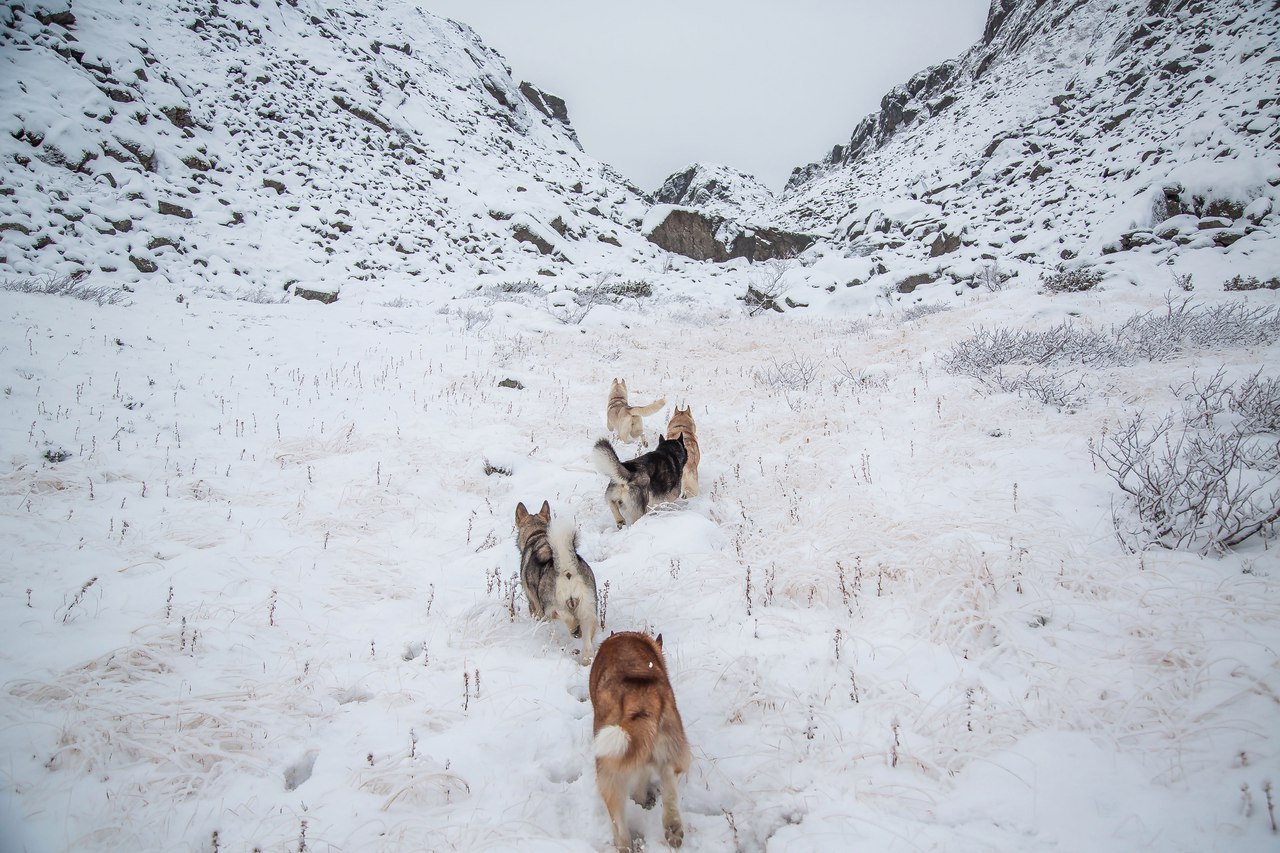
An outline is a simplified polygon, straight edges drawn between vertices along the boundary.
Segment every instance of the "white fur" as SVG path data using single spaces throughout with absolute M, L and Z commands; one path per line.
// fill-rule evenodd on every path
M 611 454 L 604 447 L 598 446 L 593 449 L 593 460 L 598 471 L 616 484 L 625 484 L 629 483 L 628 472 L 622 466 L 615 454 Z
M 593 752 L 596 757 L 603 758 L 620 758 L 625 755 L 630 745 L 630 737 L 624 729 L 616 725 L 602 727 L 593 740 Z

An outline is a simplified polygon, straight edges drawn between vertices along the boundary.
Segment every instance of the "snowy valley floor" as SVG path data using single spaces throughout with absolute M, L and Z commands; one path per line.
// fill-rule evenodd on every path
M 1163 305 L 1164 293 L 1129 287 L 1053 296 L 1020 288 L 974 295 L 964 307 L 903 322 L 900 310 L 859 317 L 755 316 L 683 302 L 597 310 L 575 326 L 519 302 L 491 304 L 492 319 L 408 300 L 264 305 L 158 289 L 110 306 L 39 294 L 0 293 L 0 833 L 2 850 L 605 850 L 610 837 L 588 754 L 587 675 L 561 625 L 532 623 L 518 585 L 512 514 L 517 501 L 577 517 L 581 549 L 600 585 L 605 628 L 661 631 L 695 761 L 682 789 L 687 851 L 994 851 L 1273 850 L 1280 769 L 1280 588 L 1276 544 L 1257 538 L 1222 559 L 1158 550 L 1126 555 L 1112 530 L 1112 505 L 1121 495 L 1089 450 L 1135 411 L 1176 411 L 1172 386 L 1225 365 L 1234 376 L 1280 362 L 1280 345 L 1199 352 L 1089 375 L 1086 401 L 1069 413 L 1008 394 L 989 395 L 938 365 L 938 354 L 982 324 L 1042 328 L 1071 317 L 1102 327 Z M 627 378 L 633 404 L 664 396 L 668 407 L 646 421 L 652 437 L 677 403 L 692 405 L 703 452 L 701 496 L 615 531 L 590 457 L 612 376 Z M 659 814 L 631 807 L 631 824 L 662 850 Z M 1277 293 L 1194 295 L 1276 305 Z

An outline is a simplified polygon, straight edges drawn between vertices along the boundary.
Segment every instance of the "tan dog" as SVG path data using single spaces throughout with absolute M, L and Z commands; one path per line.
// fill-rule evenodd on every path
M 630 406 L 628 402 L 628 393 L 625 380 L 612 379 L 607 405 L 607 428 L 617 434 L 620 441 L 629 443 L 639 438 L 643 446 L 647 448 L 647 441 L 644 437 L 641 417 L 650 415 L 661 410 L 665 404 L 665 397 L 645 406 Z
M 559 517 L 552 523 L 549 503 L 545 501 L 537 514 L 530 514 L 522 502 L 517 505 L 515 513 L 517 544 L 521 558 L 521 581 L 526 594 L 530 613 L 536 618 L 562 620 L 573 637 L 583 639 L 582 665 L 590 663 L 599 622 L 597 614 L 597 590 L 594 574 L 588 563 L 576 552 L 576 529 L 572 522 Z
M 611 821 L 616 849 L 631 852 L 631 834 L 625 823 L 625 803 L 628 793 L 647 809 L 657 800 L 650 783 L 656 771 L 663 805 L 663 824 L 666 841 L 672 847 L 680 847 L 685 834 L 678 806 L 677 775 L 686 772 L 692 759 L 662 654 L 662 638 L 636 632 L 622 632 L 611 635 L 600 645 L 588 682 L 594 713 L 593 726 L 597 784 Z
M 695 424 L 691 414 L 691 406 L 682 410 L 677 406 L 667 426 L 666 439 L 676 439 L 683 436 L 687 457 L 682 471 L 681 484 L 682 496 L 686 498 L 696 497 L 699 493 L 698 466 L 700 459 L 700 453 Z

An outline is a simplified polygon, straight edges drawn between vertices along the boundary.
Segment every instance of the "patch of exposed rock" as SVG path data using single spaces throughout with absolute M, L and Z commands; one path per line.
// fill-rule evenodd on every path
M 662 249 L 696 260 L 722 262 L 736 258 L 743 258 L 755 262 L 796 257 L 815 242 L 814 236 L 785 231 L 779 228 L 744 225 L 726 217 L 681 207 L 660 207 L 654 209 L 644 230 L 647 238 Z

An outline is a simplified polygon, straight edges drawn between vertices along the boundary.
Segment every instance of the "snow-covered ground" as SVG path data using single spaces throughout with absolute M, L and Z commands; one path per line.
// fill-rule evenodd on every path
M 747 317 L 737 301 L 749 271 L 730 268 L 716 278 L 671 272 L 654 296 L 594 307 L 580 323 L 566 322 L 566 295 L 463 289 L 429 295 L 409 281 L 331 304 L 238 302 L 192 283 L 140 288 L 115 305 L 33 293 L 0 292 L 0 768 L 0 848 L 19 850 L 605 850 L 610 837 L 589 754 L 587 676 L 562 625 L 532 622 L 518 585 L 512 514 L 518 501 L 577 517 L 581 552 L 597 573 L 605 629 L 661 631 L 695 761 L 682 787 L 688 851 L 929 850 L 1275 850 L 1273 783 L 1280 782 L 1280 596 L 1274 540 L 1256 536 L 1225 557 L 1121 549 L 1111 519 L 1123 496 L 1090 452 L 1134 413 L 1181 411 L 1172 387 L 1225 366 L 1232 379 L 1280 361 L 1280 344 L 1207 349 L 1085 373 L 1083 402 L 1062 411 L 946 373 L 940 357 L 979 327 L 1043 329 L 1064 320 L 1104 330 L 1141 311 L 1164 311 L 1169 286 L 1132 259 L 1134 284 L 1117 274 L 1085 294 L 1046 294 L 1027 276 L 1002 291 L 972 290 L 950 310 L 914 317 L 870 287 L 842 288 L 821 312 Z M 615 531 L 590 457 L 612 376 L 626 377 L 636 403 L 665 395 L 668 409 L 647 421 L 657 431 L 676 403 L 692 405 L 702 448 L 702 495 Z M 1280 306 L 1277 291 L 1222 292 L 1223 267 L 1200 274 L 1195 303 Z M 662 849 L 659 815 L 631 806 L 632 825 Z

